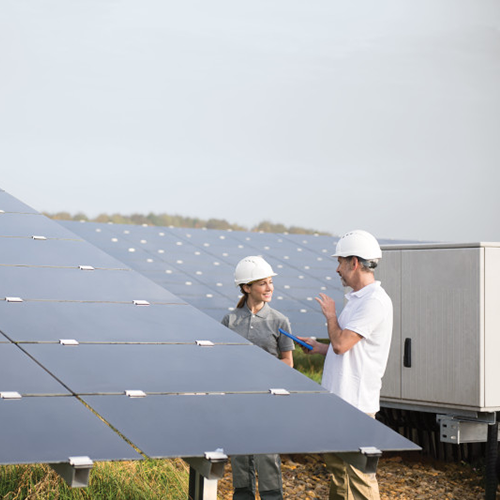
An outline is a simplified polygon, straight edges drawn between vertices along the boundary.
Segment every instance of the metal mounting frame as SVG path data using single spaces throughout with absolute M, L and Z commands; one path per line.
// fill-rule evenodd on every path
M 487 442 L 488 426 L 493 425 L 496 421 L 496 413 L 481 413 L 475 419 L 471 418 L 465 418 L 461 416 L 451 415 L 437 415 L 436 419 L 440 426 L 440 438 L 441 442 L 456 444 L 468 443 Z
M 334 454 L 357 469 L 367 474 L 375 473 L 377 469 L 379 459 L 382 455 L 382 451 L 374 447 L 362 447 L 358 452 L 336 453 Z
M 88 457 L 69 457 L 68 462 L 64 463 L 49 464 L 61 477 L 70 487 L 87 487 L 88 485 L 90 472 L 93 466 L 93 461 Z
M 189 487 L 189 500 L 217 500 L 217 490 L 218 480 L 222 478 L 224 474 L 224 469 L 228 459 L 227 455 L 220 451 L 205 453 L 205 458 L 197 457 L 183 458 L 184 461 L 189 464 L 190 468 Z

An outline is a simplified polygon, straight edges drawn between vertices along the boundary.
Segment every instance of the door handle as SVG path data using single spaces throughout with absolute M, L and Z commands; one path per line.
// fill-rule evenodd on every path
M 404 356 L 403 363 L 404 367 L 406 367 L 410 368 L 412 363 L 411 362 L 411 338 L 406 338 L 404 344 Z

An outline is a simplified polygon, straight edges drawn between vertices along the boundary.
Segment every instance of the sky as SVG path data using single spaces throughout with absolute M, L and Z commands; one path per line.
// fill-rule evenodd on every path
M 92 218 L 100 213 L 164 213 L 203 218 L 220 218 L 249 228 L 264 220 L 340 234 L 362 228 L 381 238 L 463 242 L 500 242 L 500 3 L 496 0 L 187 0 L 1 0 L 0 11 L 0 188 L 40 211 L 82 213 Z

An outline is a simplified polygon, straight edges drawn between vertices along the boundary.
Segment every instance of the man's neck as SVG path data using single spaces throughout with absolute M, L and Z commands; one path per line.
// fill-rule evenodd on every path
M 373 272 L 361 272 L 359 275 L 359 279 L 356 280 L 352 287 L 353 291 L 356 292 L 371 284 L 375 282 L 375 278 Z

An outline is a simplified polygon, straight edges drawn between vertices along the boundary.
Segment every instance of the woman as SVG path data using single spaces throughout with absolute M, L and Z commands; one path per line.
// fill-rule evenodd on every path
M 272 298 L 274 287 L 272 278 L 276 275 L 269 264 L 260 256 L 248 256 L 239 262 L 234 273 L 235 285 L 240 287 L 242 295 L 235 310 L 225 316 L 222 321 L 224 325 L 281 360 L 289 366 L 293 368 L 293 361 L 292 352 L 294 348 L 293 341 L 279 332 L 279 327 L 291 333 L 289 319 L 268 305 Z M 233 500 L 253 500 L 255 496 L 255 471 L 257 471 L 259 482 L 259 493 L 262 500 L 282 500 L 281 460 L 279 454 L 263 455 L 233 456 L 231 460 L 233 476 L 233 483 L 234 489 Z

